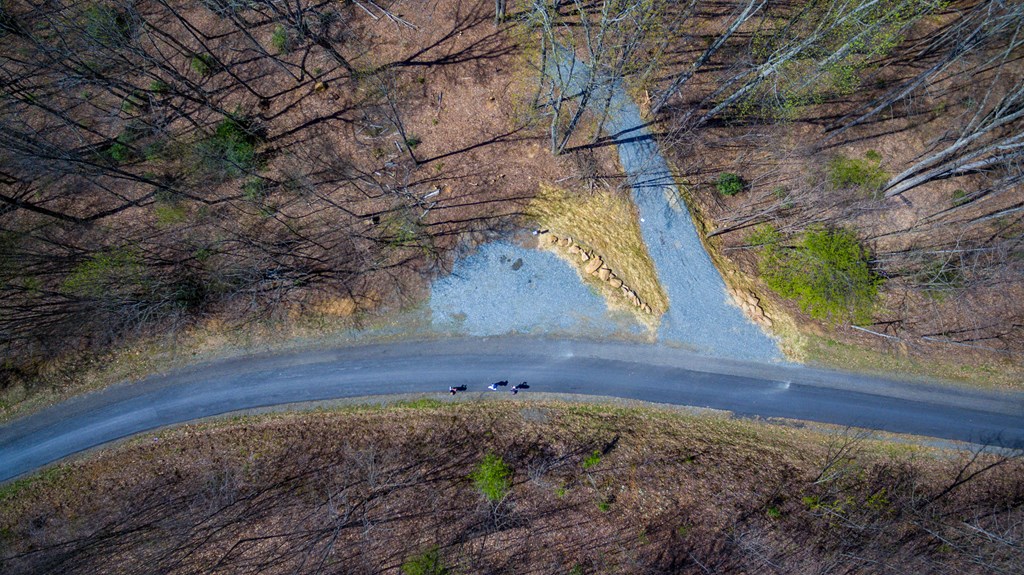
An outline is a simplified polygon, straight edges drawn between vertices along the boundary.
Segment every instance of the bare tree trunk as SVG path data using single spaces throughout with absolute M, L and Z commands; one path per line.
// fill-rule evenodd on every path
M 707 63 L 710 59 L 738 29 L 766 4 L 768 0 L 749 0 L 749 2 L 731 24 L 702 54 L 686 71 L 676 77 L 670 85 L 658 97 L 651 109 L 651 114 L 657 114 L 668 101 L 672 97 L 681 90 L 692 76 Z

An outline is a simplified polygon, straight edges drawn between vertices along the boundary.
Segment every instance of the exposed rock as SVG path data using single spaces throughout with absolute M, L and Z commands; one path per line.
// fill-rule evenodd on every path
M 571 237 L 565 237 L 561 239 L 560 244 L 561 246 L 566 247 L 573 245 L 573 241 Z
M 613 277 L 610 277 L 608 281 L 609 285 L 613 288 L 620 288 L 623 284 L 622 280 L 616 277 L 612 276 Z
M 652 313 L 652 308 L 646 303 L 642 305 L 642 309 L 643 313 L 650 314 Z
M 633 296 L 633 291 L 629 288 L 624 285 L 621 287 L 621 291 L 624 298 L 630 298 L 632 294 Z
M 631 302 L 632 302 L 634 306 L 639 307 L 643 304 L 642 303 L 638 296 L 634 293 L 629 298 Z
M 317 92 L 322 92 L 326 90 L 328 86 L 325 82 L 321 81 L 314 83 L 314 90 Z
M 746 290 L 740 293 L 742 300 L 754 306 L 759 306 L 760 300 L 751 290 Z
M 578 254 L 582 251 L 580 247 L 577 245 L 572 245 L 568 250 L 570 254 Z
M 598 269 L 598 278 L 602 281 L 607 281 L 611 274 L 611 270 L 606 267 L 602 267 Z
M 588 252 L 582 249 L 581 249 L 579 253 L 580 259 L 585 262 L 589 260 L 591 256 Z
M 590 274 L 594 272 L 600 268 L 603 263 L 602 259 L 599 257 L 593 257 L 587 264 L 584 269 L 586 273 Z

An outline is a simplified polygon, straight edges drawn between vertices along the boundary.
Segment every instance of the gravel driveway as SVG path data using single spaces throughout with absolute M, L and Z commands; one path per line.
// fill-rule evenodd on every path
M 610 82 L 612 110 L 606 128 L 618 146 L 619 156 L 641 216 L 641 232 L 670 302 L 657 333 L 658 342 L 688 348 L 711 356 L 760 361 L 782 361 L 782 356 L 775 341 L 745 316 L 726 293 L 724 281 L 703 247 L 685 204 L 681 201 L 674 180 L 637 107 L 618 82 Z M 481 336 L 511 333 L 567 333 L 587 337 L 639 335 L 643 328 L 627 317 L 609 313 L 603 300 L 584 285 L 568 263 L 548 252 L 523 248 L 510 242 L 494 242 L 456 263 L 452 274 L 434 282 L 430 306 L 435 330 Z M 584 84 L 586 71 L 578 64 L 566 64 L 562 67 L 571 83 Z

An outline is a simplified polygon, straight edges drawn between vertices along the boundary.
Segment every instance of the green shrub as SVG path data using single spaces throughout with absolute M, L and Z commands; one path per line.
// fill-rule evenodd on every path
M 121 163 L 130 160 L 132 155 L 131 148 L 121 141 L 119 140 L 113 143 L 108 150 L 108 156 L 116 162 Z
M 126 14 L 110 6 L 96 4 L 85 9 L 83 16 L 85 33 L 93 42 L 106 47 L 121 47 L 131 39 L 132 34 L 131 23 Z
M 252 202 L 257 203 L 263 200 L 265 196 L 265 186 L 263 178 L 251 178 L 242 185 L 242 194 L 245 199 Z
M 499 456 L 488 453 L 470 476 L 475 486 L 489 501 L 496 502 L 501 501 L 507 494 L 511 486 L 512 469 Z
M 216 252 L 212 249 L 203 247 L 205 248 L 200 248 L 194 251 L 192 255 L 198 262 L 202 263 L 210 259 Z
M 715 186 L 718 192 L 725 196 L 732 196 L 742 191 L 744 187 L 744 184 L 741 178 L 737 175 L 733 173 L 722 173 L 716 181 Z
M 416 147 L 422 143 L 422 140 L 418 137 L 414 135 L 410 135 L 410 136 L 406 138 L 405 142 L 410 150 L 415 150 Z
M 169 85 L 165 82 L 159 79 L 151 81 L 149 86 L 149 90 L 156 93 L 166 93 L 169 89 Z
M 290 40 L 288 32 L 284 26 L 279 24 L 274 29 L 271 38 L 271 45 L 278 53 L 283 54 L 288 52 Z
M 591 454 L 585 458 L 582 465 L 584 469 L 588 469 L 597 465 L 601 462 L 601 451 L 596 450 Z
M 785 297 L 796 299 L 802 310 L 816 318 L 837 321 L 848 318 L 861 322 L 869 317 L 881 279 L 870 270 L 867 254 L 851 231 L 841 229 L 831 230 L 821 228 L 808 230 L 802 237 L 799 245 L 788 247 L 782 246 L 777 242 L 768 244 L 763 248 L 759 264 L 760 270 L 769 287 Z
M 951 196 L 952 205 L 955 207 L 958 207 L 970 202 L 971 199 L 966 191 L 962 189 L 955 189 Z
M 210 175 L 226 177 L 236 177 L 251 171 L 257 167 L 256 145 L 262 140 L 247 124 L 245 118 L 228 117 L 219 123 L 212 134 L 197 143 L 196 150 L 202 168 Z
M 404 575 L 446 575 L 450 572 L 442 563 L 438 549 L 435 547 L 414 556 L 405 561 L 402 566 L 402 571 Z
M 870 158 L 862 160 L 839 155 L 832 159 L 828 166 L 828 179 L 835 188 L 858 188 L 873 194 L 881 190 L 888 180 L 889 176 L 880 166 L 880 156 L 877 160 Z
M 201 76 L 207 76 L 212 74 L 216 69 L 216 61 L 210 54 L 194 54 L 190 61 L 190 64 L 193 70 Z
M 146 161 L 155 161 L 162 158 L 167 147 L 167 143 L 163 141 L 155 141 L 150 143 L 143 148 L 143 155 Z

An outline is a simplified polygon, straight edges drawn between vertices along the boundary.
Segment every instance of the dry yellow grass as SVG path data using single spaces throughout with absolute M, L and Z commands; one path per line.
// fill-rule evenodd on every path
M 539 192 L 526 209 L 540 226 L 559 236 L 569 236 L 578 244 L 591 248 L 602 257 L 608 267 L 652 309 L 653 313 L 649 315 L 641 313 L 623 298 L 620 292 L 582 271 L 582 262 L 559 249 L 553 250 L 567 259 L 578 269 L 582 278 L 606 298 L 609 306 L 632 310 L 645 323 L 653 327 L 667 308 L 667 298 L 658 281 L 655 267 L 641 236 L 636 209 L 626 194 L 622 192 L 599 190 L 592 192 L 572 192 L 541 184 Z

